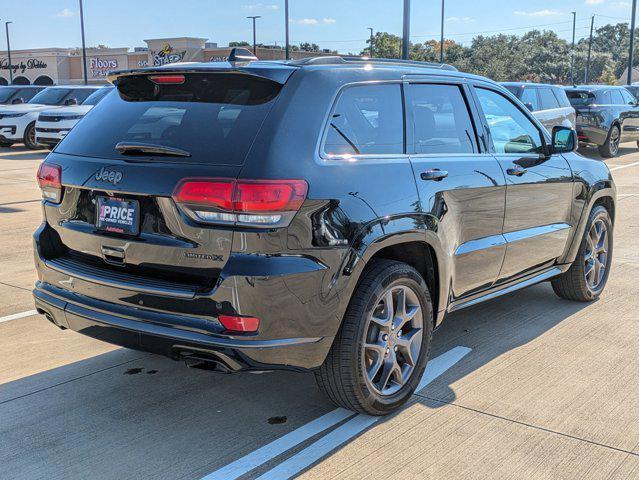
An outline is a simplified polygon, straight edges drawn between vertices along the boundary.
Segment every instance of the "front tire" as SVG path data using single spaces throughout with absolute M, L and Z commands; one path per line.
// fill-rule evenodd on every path
M 621 132 L 618 125 L 613 125 L 608 133 L 606 140 L 604 144 L 598 147 L 599 152 L 602 157 L 606 158 L 610 158 L 614 157 L 618 155 Z
M 587 226 L 576 258 L 569 270 L 551 282 L 554 292 L 562 298 L 574 301 L 588 302 L 597 299 L 604 289 L 608 278 L 612 262 L 613 240 L 613 225 L 608 212 L 603 206 L 599 205 L 594 207 L 590 214 Z
M 35 126 L 35 122 L 31 122 L 25 129 L 23 137 L 23 142 L 26 148 L 30 150 L 35 150 L 40 148 L 36 141 Z
M 426 366 L 432 333 L 433 321 L 433 307 L 428 288 L 423 278 L 415 269 L 404 263 L 390 260 L 377 260 L 365 270 L 347 309 L 341 328 L 324 363 L 316 373 L 316 380 L 321 390 L 338 406 L 358 412 L 374 415 L 383 415 L 391 413 L 405 403 L 415 391 Z

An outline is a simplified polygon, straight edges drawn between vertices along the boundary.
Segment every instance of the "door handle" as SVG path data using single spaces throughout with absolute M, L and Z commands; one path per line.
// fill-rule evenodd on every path
M 517 166 L 507 169 L 507 173 L 508 175 L 517 176 L 521 176 L 527 173 L 527 169 L 524 168 L 520 166 Z
M 420 176 L 422 180 L 431 181 L 440 181 L 448 176 L 448 172 L 436 168 L 423 171 Z

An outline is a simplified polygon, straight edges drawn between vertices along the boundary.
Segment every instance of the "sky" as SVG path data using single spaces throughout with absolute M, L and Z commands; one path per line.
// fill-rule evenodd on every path
M 257 21 L 257 42 L 284 44 L 284 0 L 84 0 L 85 31 L 87 47 L 101 44 L 113 47 L 145 46 L 144 39 L 188 36 L 206 38 L 224 47 L 230 41 L 252 41 L 252 27 L 247 15 L 262 15 Z M 446 37 L 467 45 L 477 33 L 492 34 L 500 33 L 521 34 L 533 27 L 555 31 L 563 38 L 570 39 L 572 34 L 572 11 L 577 11 L 577 38 L 588 36 L 591 16 L 596 15 L 595 26 L 630 21 L 632 0 L 446 0 L 445 17 Z M 369 34 L 368 27 L 401 35 L 403 0 L 289 0 L 291 43 L 309 42 L 344 53 L 362 51 Z M 59 47 L 75 47 L 81 44 L 78 0 L 0 0 L 0 22 L 12 21 L 10 28 L 12 49 Z M 441 9 L 441 0 L 411 0 L 411 41 L 418 42 L 439 38 Z M 4 31 L 0 33 L 0 50 L 6 50 Z

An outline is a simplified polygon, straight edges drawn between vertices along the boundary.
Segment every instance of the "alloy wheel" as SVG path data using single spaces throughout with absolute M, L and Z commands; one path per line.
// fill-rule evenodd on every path
M 620 139 L 620 132 L 618 128 L 617 127 L 613 127 L 610 133 L 610 151 L 615 157 L 617 154 L 619 149 Z
M 368 319 L 364 339 L 363 366 L 368 387 L 377 393 L 385 396 L 394 394 L 404 386 L 415 370 L 421 351 L 424 321 L 422 309 L 417 294 L 410 288 L 406 286 L 394 286 L 385 291 L 379 300 L 377 305 Z
M 586 239 L 585 266 L 585 279 L 588 286 L 591 290 L 596 291 L 604 281 L 608 260 L 609 238 L 607 226 L 601 218 L 593 222 Z

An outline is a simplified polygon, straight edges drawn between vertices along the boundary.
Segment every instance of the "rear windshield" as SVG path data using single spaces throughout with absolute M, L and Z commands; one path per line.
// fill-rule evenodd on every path
M 575 90 L 570 90 L 565 92 L 572 106 L 586 106 L 594 103 L 595 96 L 592 92 Z
M 147 160 L 225 165 L 241 165 L 264 120 L 281 88 L 280 84 L 264 79 L 242 74 L 216 73 L 214 74 L 187 74 L 182 84 L 156 84 L 146 76 L 123 77 L 118 81 L 116 90 L 110 93 L 95 107 L 86 116 L 56 148 L 57 152 L 68 154 L 113 159 L 128 159 L 128 156 L 114 149 L 119 142 L 134 142 L 176 148 L 190 153 L 189 157 L 164 157 L 146 153 L 136 160 Z

